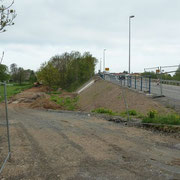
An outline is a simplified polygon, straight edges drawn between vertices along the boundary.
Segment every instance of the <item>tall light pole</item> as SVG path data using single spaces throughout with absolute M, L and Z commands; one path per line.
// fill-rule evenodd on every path
M 105 72 L 105 53 L 106 49 L 104 49 L 103 52 L 103 69 Z
M 130 64 L 131 60 L 130 62 L 131 58 L 131 19 L 135 17 L 134 15 L 130 16 L 129 17 L 129 75 L 131 73 L 130 70 L 131 70 L 130 68 Z
M 102 59 L 100 57 L 100 73 L 102 69 Z

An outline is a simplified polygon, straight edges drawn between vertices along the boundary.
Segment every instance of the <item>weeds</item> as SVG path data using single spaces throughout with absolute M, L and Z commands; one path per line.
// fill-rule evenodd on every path
M 52 95 L 51 97 L 51 101 L 54 101 L 55 102 L 62 107 L 67 110 L 74 111 L 77 107 L 78 97 L 73 98 L 67 97 L 68 98 L 60 97 L 57 95 Z
M 137 110 L 128 110 L 128 113 L 127 111 L 123 112 L 120 113 L 120 116 L 124 117 L 128 117 L 127 116 L 129 112 L 129 116 L 135 116 L 140 115 L 135 111 Z
M 113 116 L 120 116 L 126 118 L 128 116 L 126 110 L 125 112 L 117 113 L 119 112 L 114 112 L 111 110 L 104 108 L 98 108 L 92 111 L 93 112 L 103 114 L 107 114 Z M 138 113 L 134 110 L 129 110 L 128 113 L 129 111 L 129 116 L 132 117 L 143 118 L 144 116 L 142 114 Z
M 91 111 L 93 112 L 103 114 L 113 115 L 117 115 L 117 113 L 116 113 L 111 110 L 103 108 L 98 108 L 94 110 Z
M 147 116 L 143 118 L 142 122 L 145 123 L 152 123 L 163 124 L 176 125 L 180 125 L 180 115 L 176 114 L 174 114 L 160 115 L 156 112 L 158 111 L 152 111 L 148 112 Z

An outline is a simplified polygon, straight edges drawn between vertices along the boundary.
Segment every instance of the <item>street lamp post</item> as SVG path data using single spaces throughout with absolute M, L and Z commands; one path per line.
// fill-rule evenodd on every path
M 103 67 L 104 65 L 103 69 L 105 72 L 105 53 L 106 49 L 104 49 L 103 52 Z
M 102 61 L 100 57 L 100 73 L 102 69 L 101 67 L 102 65 Z
M 131 70 L 130 67 L 131 53 L 131 19 L 135 17 L 134 15 L 130 16 L 129 17 L 129 75 L 131 73 L 130 70 Z

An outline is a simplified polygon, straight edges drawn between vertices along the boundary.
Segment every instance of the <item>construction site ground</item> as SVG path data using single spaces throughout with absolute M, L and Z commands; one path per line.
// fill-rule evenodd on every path
M 18 94 L 9 101 L 9 116 L 12 154 L 11 159 L 6 165 L 0 177 L 2 179 L 49 179 L 75 179 L 79 180 L 84 179 L 160 179 L 180 179 L 180 138 L 140 128 L 126 126 L 120 123 L 118 124 L 110 122 L 102 118 L 93 116 L 91 114 L 80 112 L 47 111 L 47 109 L 63 110 L 60 106 L 50 100 L 45 87 L 35 87 Z M 98 79 L 94 84 L 79 95 L 78 107 L 77 110 L 86 111 L 90 111 L 99 107 L 103 107 L 120 112 L 125 110 L 125 107 L 122 95 L 122 89 L 115 85 Z M 156 109 L 161 113 L 167 113 L 173 111 L 171 108 L 167 108 L 147 97 L 143 94 L 136 93 L 130 90 L 125 90 L 125 95 L 129 108 L 145 114 L 152 109 Z M 5 123 L 5 114 L 3 104 L 0 107 L 1 114 L 0 135 L 0 164 L 4 160 L 7 154 L 6 128 L 2 121 Z M 63 92 L 61 95 L 67 97 L 76 95 L 74 94 Z

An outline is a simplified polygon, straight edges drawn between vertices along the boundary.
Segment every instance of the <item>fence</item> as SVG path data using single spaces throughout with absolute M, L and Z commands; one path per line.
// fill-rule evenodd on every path
M 104 74 L 103 76 L 101 75 L 105 80 L 110 81 L 121 86 L 124 86 L 134 89 L 141 91 L 148 92 L 146 93 L 151 93 L 151 77 L 136 76 L 132 76 L 122 75 L 123 76 L 108 74 Z
M 0 83 L 0 99 L 3 103 L 0 104 L 0 175 L 4 167 L 11 155 L 10 141 L 9 126 L 8 116 L 7 99 L 7 94 L 6 83 Z
M 149 76 L 137 76 L 121 75 L 107 74 L 107 73 L 105 74 L 100 74 L 100 76 L 104 79 L 108 81 L 110 81 L 121 86 L 125 86 L 140 91 L 158 96 L 166 96 L 170 98 L 172 98 L 176 100 L 180 100 L 180 81 L 168 80 L 163 80 L 162 78 L 162 74 L 157 74 L 155 78 L 154 79 Z

